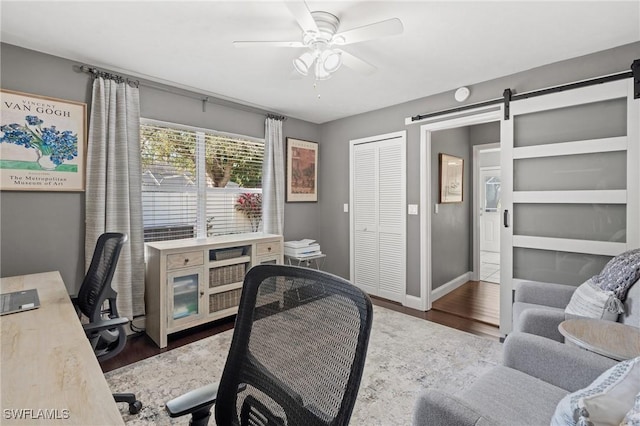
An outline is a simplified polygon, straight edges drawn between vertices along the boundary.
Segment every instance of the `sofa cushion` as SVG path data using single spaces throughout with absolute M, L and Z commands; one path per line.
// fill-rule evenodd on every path
M 631 360 L 620 362 L 603 373 L 587 387 L 564 397 L 557 406 L 551 422 L 551 426 L 574 425 L 582 418 L 598 425 L 610 425 L 617 426 L 622 422 L 626 414 L 633 408 L 635 397 L 640 391 L 640 356 Z
M 612 321 L 616 321 L 619 314 L 623 312 L 623 304 L 618 300 L 613 291 L 605 291 L 595 285 L 591 278 L 578 287 L 573 294 L 569 303 L 565 309 L 565 313 L 568 318 L 575 317 L 584 317 L 600 319 Z
M 615 257 L 608 262 L 600 273 L 592 278 L 593 284 L 605 291 L 613 291 L 616 296 L 619 300 L 624 301 L 628 290 L 640 277 L 640 249 L 634 249 L 623 253 Z
M 635 398 L 634 406 L 632 408 L 625 416 L 623 421 L 619 426 L 634 426 L 640 425 L 640 393 L 638 393 Z
M 482 376 L 459 397 L 470 407 L 474 410 L 496 420 L 505 425 L 532 425 L 549 424 L 557 404 L 569 392 L 514 369 L 502 366 L 496 366 L 489 373 Z

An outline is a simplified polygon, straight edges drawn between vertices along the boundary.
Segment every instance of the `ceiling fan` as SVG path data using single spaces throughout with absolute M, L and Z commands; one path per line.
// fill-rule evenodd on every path
M 363 26 L 342 32 L 338 32 L 340 24 L 339 18 L 329 12 L 321 11 L 310 11 L 305 2 L 284 2 L 303 30 L 302 41 L 233 41 L 235 47 L 249 47 L 266 46 L 275 47 L 306 48 L 305 52 L 293 60 L 294 69 L 305 77 L 313 69 L 316 80 L 324 80 L 330 78 L 333 73 L 338 70 L 343 63 L 354 70 L 367 74 L 374 72 L 377 68 L 352 54 L 340 49 L 341 46 L 393 35 L 401 34 L 403 30 L 403 24 L 398 18 L 394 18 Z

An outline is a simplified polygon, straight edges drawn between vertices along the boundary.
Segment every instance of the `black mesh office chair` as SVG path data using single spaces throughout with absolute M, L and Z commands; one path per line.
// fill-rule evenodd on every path
M 274 265 L 261 265 L 253 268 L 246 275 L 231 345 L 219 386 L 212 384 L 185 394 L 166 403 L 166 409 L 172 418 L 192 413 L 191 424 L 200 426 L 208 423 L 211 407 L 215 402 L 215 418 L 217 426 L 238 425 L 286 425 L 293 426 L 334 425 L 348 425 L 362 376 L 372 320 L 372 305 L 367 295 L 344 279 L 321 271 L 290 266 Z
M 111 283 L 122 247 L 127 240 L 127 235 L 120 233 L 106 233 L 99 236 L 89 269 L 83 281 L 77 297 L 72 297 L 72 301 L 79 316 L 84 315 L 91 321 L 83 326 L 84 330 L 99 361 L 106 360 L 116 355 L 126 346 L 126 332 L 123 326 L 130 321 L 118 315 L 116 304 L 117 293 L 111 288 Z M 139 412 L 142 406 L 133 393 L 113 394 L 115 402 L 125 402 L 129 404 L 129 413 L 134 414 Z M 108 307 L 104 307 L 106 300 Z

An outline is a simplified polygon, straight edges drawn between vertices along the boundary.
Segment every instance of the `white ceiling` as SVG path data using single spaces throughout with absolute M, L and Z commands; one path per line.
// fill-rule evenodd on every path
M 301 29 L 282 1 L 128 1 L 124 2 L 16 1 L 2 0 L 1 5 L 1 41 L 140 77 L 192 89 L 315 123 L 321 123 L 470 85 L 547 64 L 640 40 L 640 1 L 495 1 L 307 1 L 309 9 L 329 11 L 341 19 L 340 31 L 395 17 L 404 23 L 404 34 L 346 46 L 344 50 L 357 55 L 379 69 L 373 75 L 363 75 L 343 66 L 331 79 L 319 82 L 315 89 L 312 76 L 292 80 L 292 59 L 303 51 L 291 48 L 233 48 L 234 40 L 300 40 Z

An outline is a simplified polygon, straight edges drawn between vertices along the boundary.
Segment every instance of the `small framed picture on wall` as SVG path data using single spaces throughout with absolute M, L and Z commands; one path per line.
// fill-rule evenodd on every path
M 464 159 L 447 154 L 439 153 L 439 163 L 440 167 L 439 180 L 440 195 L 439 200 L 440 203 L 461 203 L 463 200 L 463 179 Z
M 286 202 L 318 202 L 318 197 L 317 173 L 318 167 L 318 143 L 292 138 L 287 138 L 286 159 Z

